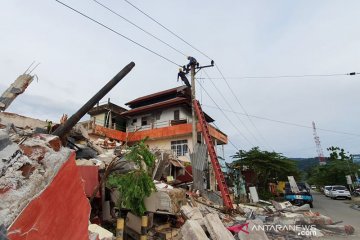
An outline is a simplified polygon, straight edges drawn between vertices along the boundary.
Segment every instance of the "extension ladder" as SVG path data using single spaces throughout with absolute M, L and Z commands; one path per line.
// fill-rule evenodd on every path
M 220 166 L 217 155 L 214 148 L 213 142 L 211 138 L 206 120 L 203 112 L 199 103 L 195 98 L 193 101 L 193 103 L 196 114 L 198 118 L 202 133 L 205 140 L 210 157 L 213 168 L 214 169 L 215 177 L 222 195 L 224 206 L 228 209 L 233 209 L 233 205 L 230 197 L 228 188 L 226 184 L 224 176 L 221 170 L 221 166 Z

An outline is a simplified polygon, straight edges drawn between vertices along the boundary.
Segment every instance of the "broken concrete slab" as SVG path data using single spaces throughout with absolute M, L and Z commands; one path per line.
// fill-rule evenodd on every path
M 101 240 L 112 240 L 113 238 L 113 233 L 103 228 L 96 224 L 90 224 L 88 228 L 88 230 L 92 233 L 94 233 L 98 235 L 98 239 Z
M 329 217 L 321 214 L 319 213 L 308 212 L 304 212 L 303 214 L 305 218 L 304 217 L 305 222 L 309 224 L 322 225 L 328 225 L 333 224 L 333 220 Z
M 332 231 L 337 233 L 349 235 L 353 234 L 355 230 L 353 226 L 349 225 L 321 225 L 320 228 Z
M 278 202 L 271 200 L 272 205 L 274 206 L 276 210 L 280 211 L 287 208 L 291 207 L 293 205 L 288 201 L 282 202 Z
M 296 212 L 305 212 L 303 211 L 307 212 L 310 211 L 310 206 L 309 204 L 305 204 L 301 206 L 292 206 L 288 208 L 284 209 L 287 211 Z
M 185 240 L 209 240 L 209 239 L 200 225 L 196 220 L 189 220 L 185 222 L 186 223 L 182 226 L 181 231 L 182 239 Z
M 0 225 L 2 222 L 5 226 L 9 226 L 15 218 L 28 203 L 51 182 L 64 162 L 70 157 L 70 149 L 62 148 L 57 152 L 48 145 L 46 141 L 39 139 L 29 138 L 24 141 L 23 144 L 29 147 L 32 153 L 27 156 L 21 152 L 19 146 L 16 144 L 11 146 L 17 146 L 16 155 L 12 154 L 11 158 L 7 162 L 1 161 L 2 164 L 7 163 L 1 167 L 2 173 L 0 179 L 0 189 L 2 202 L 0 206 Z M 31 148 L 37 146 L 45 150 L 41 156 L 43 158 L 39 164 L 38 159 L 38 152 Z
M 205 215 L 205 225 L 210 235 L 212 240 L 233 240 L 235 239 L 233 235 L 231 234 L 229 230 L 227 230 L 221 221 L 218 215 L 213 213 L 212 213 Z
M 246 224 L 238 233 L 238 238 L 241 240 L 255 240 L 253 239 L 260 240 L 269 240 L 265 232 L 261 227 L 263 226 L 263 222 L 259 220 L 248 220 Z
M 5 112 L 0 112 L 0 124 L 4 125 L 13 124 L 18 128 L 25 129 L 34 129 L 38 128 L 45 129 L 47 125 L 46 121 L 41 120 L 28 117 L 27 117 L 13 113 Z
M 171 185 L 167 188 L 157 188 L 157 192 L 153 192 L 149 197 L 145 198 L 144 202 L 145 204 L 146 209 L 151 212 L 161 211 L 165 211 L 173 214 L 179 212 L 182 205 L 186 204 L 186 197 L 185 190 L 176 188 L 172 189 Z
M 256 188 L 257 187 L 249 187 L 250 194 L 251 198 L 251 200 L 253 203 L 257 203 L 259 200 L 258 194 Z
M 266 212 L 262 207 L 254 206 L 243 204 L 238 204 L 239 207 L 246 213 L 255 212 L 253 213 L 260 214 L 265 214 Z
M 202 219 L 203 217 L 202 213 L 200 212 L 199 208 L 195 207 L 192 207 L 188 205 L 185 205 L 180 208 L 181 213 L 188 219 L 196 220 L 198 219 Z
M 10 105 L 18 95 L 22 94 L 33 80 L 34 76 L 27 74 L 21 74 L 11 85 L 0 97 L 0 109 L 1 111 L 5 111 Z

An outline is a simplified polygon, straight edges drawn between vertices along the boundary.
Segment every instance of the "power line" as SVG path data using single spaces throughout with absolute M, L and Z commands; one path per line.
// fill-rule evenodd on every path
M 226 114 L 219 106 L 216 102 L 207 91 L 197 79 L 197 83 L 199 84 L 206 94 L 212 101 L 223 114 L 224 116 L 237 131 L 238 131 L 239 135 L 243 137 L 250 145 L 254 147 L 255 145 L 245 136 L 244 136 L 238 128 L 231 120 Z
M 229 139 L 228 138 L 228 142 L 238 151 L 240 151 L 233 142 Z M 218 129 L 221 129 L 213 122 L 212 124 Z
M 210 81 L 214 87 L 220 95 L 227 105 L 232 111 L 234 111 L 231 105 L 226 99 L 222 93 L 221 93 L 219 89 L 214 83 L 212 79 L 210 79 Z M 250 130 L 246 125 L 240 118 L 236 113 L 235 115 L 240 122 L 250 134 L 255 140 L 256 142 L 260 144 L 258 140 L 253 134 Z M 203 70 L 205 74 L 209 77 L 208 73 L 204 70 Z
M 341 76 L 345 76 L 349 75 L 351 76 L 355 75 L 359 75 L 360 73 L 356 72 L 353 72 L 349 73 L 331 74 L 318 74 L 300 75 L 287 75 L 269 76 L 252 76 L 226 77 L 228 79 L 259 79 L 278 78 L 297 78 L 316 77 L 324 77 Z M 216 80 L 217 79 L 223 79 L 223 77 L 213 77 L 212 79 Z M 204 79 L 209 79 L 211 78 L 201 78 Z
M 226 84 L 230 90 L 232 94 L 242 109 L 246 115 L 248 119 L 258 133 L 259 135 L 262 139 L 270 148 L 271 149 L 273 149 L 261 133 L 252 120 L 249 116 L 249 115 L 244 107 L 240 102 L 237 96 L 234 92 L 232 88 L 230 86 L 227 80 L 220 69 L 216 63 L 215 66 L 218 71 L 222 77 Z
M 115 30 L 96 20 L 83 13 L 64 3 L 58 0 L 54 0 L 57 2 L 86 18 L 103 27 L 120 36 L 124 38 L 138 46 L 150 52 L 167 61 L 179 67 L 183 67 L 182 66 L 178 64 L 164 56 L 156 52 L 141 44 L 122 34 Z
M 136 9 L 150 19 L 166 30 L 179 39 L 195 50 L 197 51 L 210 60 L 213 60 L 209 56 L 194 46 L 175 33 L 155 19 L 148 14 L 143 11 L 133 4 L 127 0 L 123 0 L 127 3 Z M 261 134 L 254 124 L 251 120 L 249 117 L 249 119 L 252 124 L 256 129 L 259 133 L 262 139 L 265 141 L 267 145 L 269 145 L 265 139 Z M 216 64 L 216 66 L 217 68 L 220 73 L 220 70 Z M 245 110 L 243 106 L 240 104 L 243 109 L 244 110 Z M 248 131 L 252 134 L 249 130 Z M 256 139 L 255 135 L 254 138 Z M 227 83 L 226 79 L 225 80 Z M 230 86 L 229 87 L 231 90 Z M 239 100 L 238 102 L 240 103 Z
M 93 1 L 104 8 L 116 15 L 124 20 L 142 31 L 150 36 L 164 44 L 172 49 L 177 52 L 183 55 L 183 56 L 187 56 L 186 54 L 179 50 L 174 47 L 166 42 L 157 37 L 153 34 L 147 31 L 143 28 L 126 18 L 121 15 L 117 12 L 116 12 L 107 6 L 103 4 L 96 0 L 91 0 Z
M 147 17 L 160 26 L 176 37 L 195 50 L 200 53 L 204 56 L 210 60 L 213 60 L 210 57 L 200 50 L 185 40 L 177 34 L 168 28 L 152 17 L 127 0 L 123 0 L 127 3 Z
M 312 126 L 303 125 L 301 124 L 295 123 L 279 120 L 272 119 L 260 116 L 253 115 L 249 115 L 250 117 L 268 121 L 274 122 L 282 124 L 289 125 L 297 127 L 312 129 Z M 317 130 L 334 133 L 339 134 L 348 135 L 353 136 L 360 137 L 360 134 L 351 133 L 328 129 L 321 128 L 317 128 Z M 236 112 L 226 109 L 222 109 L 222 111 L 228 112 L 232 112 L 237 114 L 246 116 L 246 113 Z M 217 109 L 218 109 L 218 105 L 217 107 L 203 104 L 203 106 L 210 108 Z

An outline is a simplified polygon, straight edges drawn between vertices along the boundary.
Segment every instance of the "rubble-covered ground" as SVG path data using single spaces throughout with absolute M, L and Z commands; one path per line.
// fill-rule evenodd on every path
M 315 239 L 321 237 L 344 237 L 353 234 L 354 230 L 352 226 L 334 222 L 331 216 L 326 216 L 314 211 L 307 205 L 297 207 L 288 202 L 262 201 L 255 203 L 234 204 L 234 210 L 226 210 L 221 205 L 211 202 L 205 195 L 201 196 L 197 190 L 190 191 L 187 187 L 179 188 L 179 183 L 154 180 L 157 191 L 145 200 L 148 216 L 150 220 L 146 230 L 148 239 L 182 239 L 186 240 L 207 239 L 219 240 L 236 239 L 246 240 L 259 239 Z M 41 193 L 56 175 L 59 169 L 72 151 L 77 151 L 77 166 L 97 167 L 95 186 L 100 185 L 97 177 L 103 174 L 113 162 L 117 155 L 121 155 L 122 145 L 105 137 L 91 135 L 80 125 L 75 126 L 70 137 L 74 139 L 74 150 L 62 146 L 59 138 L 48 134 L 35 133 L 35 128 L 41 128 L 43 122 L 36 120 L 26 119 L 22 122 L 15 118 L 15 125 L 11 124 L 12 114 L 7 122 L 0 122 L 0 166 L 0 226 L 8 228 L 29 202 Z M 93 209 L 89 231 L 89 239 L 114 239 L 117 218 L 121 218 L 119 213 L 113 214 L 114 207 L 110 202 L 116 202 L 116 193 L 110 191 L 111 199 L 102 199 L 97 196 L 103 209 Z M 125 234 L 133 233 L 136 237 L 141 235 L 141 218 L 128 212 L 125 218 Z M 113 168 L 125 172 L 130 170 L 134 167 L 126 165 L 126 161 L 121 158 Z M 27 124 L 35 124 L 34 128 L 28 128 Z M 92 190 L 87 198 L 92 199 Z M 102 221 L 95 221 L 99 216 Z M 155 171 L 152 176 L 157 176 Z M 85 185 L 90 183 L 85 181 Z
M 0 156 L 1 160 L 0 165 L 0 195 L 1 199 L 0 210 L 0 225 L 3 224 L 8 227 L 32 199 L 42 192 L 54 177 L 61 166 L 68 158 L 70 153 L 70 149 L 61 147 L 59 139 L 54 136 L 43 134 L 38 134 L 31 137 L 21 136 L 15 133 L 11 133 L 11 128 L 0 129 Z

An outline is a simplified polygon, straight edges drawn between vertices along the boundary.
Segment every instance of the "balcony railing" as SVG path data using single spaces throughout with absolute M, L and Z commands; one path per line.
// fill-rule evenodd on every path
M 160 128 L 172 126 L 181 124 L 185 124 L 191 122 L 188 118 L 183 118 L 185 119 L 174 120 L 160 121 L 156 121 L 152 123 L 140 126 L 131 126 L 127 127 L 127 132 L 134 132 L 141 129 L 142 130 L 147 130 Z

